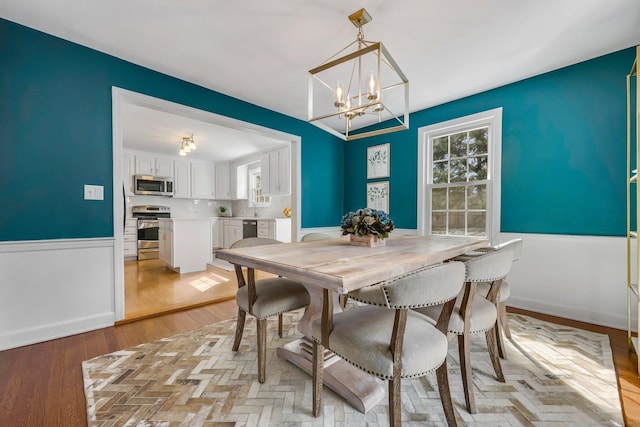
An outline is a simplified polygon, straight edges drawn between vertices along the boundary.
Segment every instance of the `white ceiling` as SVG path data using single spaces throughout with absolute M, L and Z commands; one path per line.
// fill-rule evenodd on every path
M 307 71 L 318 65 L 355 39 L 356 30 L 346 17 L 364 6 L 374 19 L 363 28 L 367 40 L 382 41 L 410 81 L 410 111 L 416 111 L 629 47 L 640 44 L 640 6 L 638 0 L 519 0 L 450 1 L 434 0 L 280 0 L 274 1 L 152 0 L 0 0 L 0 17 L 13 21 L 266 108 L 305 120 L 307 112 Z M 176 126 L 172 131 L 144 121 L 146 113 L 139 111 L 136 139 L 152 138 L 143 129 L 154 127 L 154 139 L 169 132 L 176 146 L 184 131 L 204 140 L 208 132 L 194 123 Z

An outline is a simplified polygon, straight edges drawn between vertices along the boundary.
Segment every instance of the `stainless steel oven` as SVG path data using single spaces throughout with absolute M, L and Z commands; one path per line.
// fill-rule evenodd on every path
M 154 206 L 147 205 L 143 206 L 132 206 L 132 215 L 138 219 L 137 230 L 138 228 L 138 260 L 158 259 L 159 255 L 159 239 L 158 235 L 159 229 L 159 223 L 158 218 L 170 218 L 170 208 L 166 206 Z

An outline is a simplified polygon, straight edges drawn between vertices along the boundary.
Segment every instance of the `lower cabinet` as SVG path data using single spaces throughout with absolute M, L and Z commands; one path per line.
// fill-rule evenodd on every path
M 262 220 L 258 220 L 257 229 L 257 233 L 258 237 L 261 237 L 273 239 L 286 243 L 291 243 L 291 218 L 274 218 L 276 219 Z
M 126 219 L 125 223 L 124 236 L 123 246 L 124 258 L 125 261 L 137 259 L 137 219 L 133 218 L 134 219 Z
M 223 248 L 230 248 L 232 244 L 242 239 L 243 238 L 242 221 L 241 219 L 223 219 Z
M 212 256 L 211 247 L 211 218 L 186 218 L 184 219 L 159 219 L 159 258 L 165 262 L 168 267 L 179 273 L 186 273 L 206 270 L 207 264 L 211 262 Z

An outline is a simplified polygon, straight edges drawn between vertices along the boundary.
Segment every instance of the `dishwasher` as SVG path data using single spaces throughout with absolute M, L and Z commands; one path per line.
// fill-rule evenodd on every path
M 253 237 L 257 237 L 257 220 L 243 220 L 243 239 Z

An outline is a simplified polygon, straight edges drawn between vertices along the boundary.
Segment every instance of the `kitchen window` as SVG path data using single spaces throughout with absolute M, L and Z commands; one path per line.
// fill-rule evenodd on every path
M 502 109 L 500 108 L 428 126 L 419 129 L 418 202 L 418 234 L 423 235 L 429 234 L 488 237 L 493 243 L 498 241 L 500 210 L 500 169 L 501 147 L 501 123 Z
M 250 196 L 249 205 L 255 207 L 267 207 L 271 205 L 270 197 L 262 194 L 262 190 L 261 167 L 249 169 L 249 176 Z

